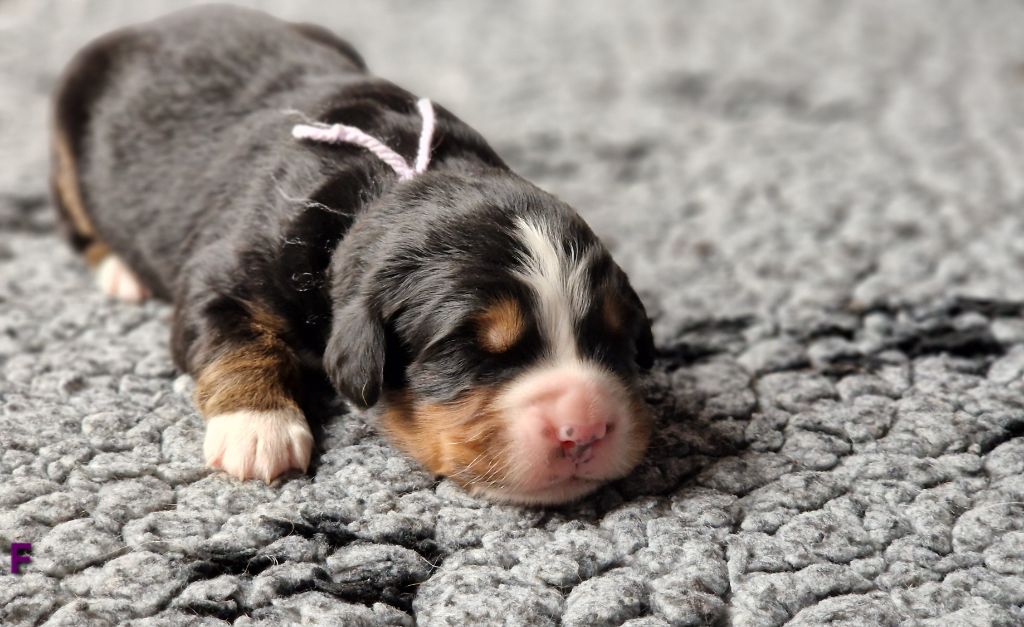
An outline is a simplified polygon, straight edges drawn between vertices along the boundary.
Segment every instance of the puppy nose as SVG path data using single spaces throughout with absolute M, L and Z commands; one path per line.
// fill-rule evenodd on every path
M 605 421 L 591 424 L 578 425 L 564 424 L 558 428 L 558 438 L 561 443 L 582 446 L 588 445 L 603 438 L 606 434 L 608 425 Z
M 581 463 L 590 459 L 593 445 L 607 436 L 610 426 L 608 415 L 607 402 L 599 392 L 587 386 L 572 386 L 550 401 L 547 418 L 551 434 L 557 439 L 561 448 L 565 455 Z

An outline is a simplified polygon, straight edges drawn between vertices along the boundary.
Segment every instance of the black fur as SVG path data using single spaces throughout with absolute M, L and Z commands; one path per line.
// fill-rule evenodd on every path
M 578 329 L 582 350 L 629 380 L 654 359 L 650 325 L 639 299 L 596 237 L 571 208 L 512 173 L 481 136 L 440 106 L 429 171 L 403 184 L 388 167 L 361 147 L 296 142 L 289 130 L 304 117 L 325 123 L 341 122 L 360 127 L 412 160 L 421 124 L 413 95 L 370 74 L 353 48 L 318 26 L 288 24 L 257 12 L 227 7 L 191 9 L 108 35 L 85 49 L 73 63 L 58 99 L 57 124 L 74 135 L 73 147 L 84 203 L 100 237 L 135 270 L 155 295 L 175 302 L 173 350 L 177 365 L 194 374 L 226 347 L 245 341 L 254 306 L 274 313 L 286 322 L 285 337 L 309 366 L 322 367 L 340 392 L 362 408 L 375 404 L 384 389 L 409 389 L 420 399 L 450 401 L 474 386 L 505 381 L 532 363 L 546 350 L 532 318 L 531 292 L 511 275 L 522 246 L 515 236 L 514 219 L 528 215 L 549 225 L 576 249 L 594 251 L 593 288 L 620 293 L 628 314 L 624 334 L 609 333 L 596 310 Z M 499 295 L 514 297 L 527 313 L 527 331 L 517 345 L 502 355 L 490 355 L 474 344 L 472 317 Z

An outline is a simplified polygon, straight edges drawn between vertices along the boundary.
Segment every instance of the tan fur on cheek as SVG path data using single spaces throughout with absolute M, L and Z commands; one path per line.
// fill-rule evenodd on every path
M 520 338 L 525 328 L 524 318 L 521 309 L 515 300 L 510 298 L 502 298 L 491 305 L 478 317 L 479 327 L 478 335 L 481 346 L 486 350 L 493 353 L 502 353 L 511 348 Z
M 492 388 L 481 388 L 472 391 L 455 402 L 447 404 L 428 404 L 415 402 L 408 392 L 386 394 L 383 400 L 385 409 L 380 419 L 381 428 L 395 444 L 435 474 L 447 476 L 464 485 L 485 478 L 489 481 L 501 481 L 500 471 L 505 467 L 502 427 L 498 414 L 489 408 L 499 390 Z

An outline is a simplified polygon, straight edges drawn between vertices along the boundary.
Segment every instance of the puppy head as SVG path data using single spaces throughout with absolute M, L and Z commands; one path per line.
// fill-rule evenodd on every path
M 336 387 L 359 407 L 381 404 L 380 425 L 393 441 L 434 473 L 448 476 L 473 492 L 497 500 L 521 503 L 557 503 L 580 497 L 606 481 L 626 475 L 640 460 L 649 438 L 650 420 L 635 385 L 639 372 L 652 366 L 653 348 L 649 319 L 626 277 L 584 222 L 569 207 L 518 179 L 507 177 L 494 181 L 438 181 L 401 199 L 402 211 L 379 210 L 379 214 L 352 234 L 350 263 L 336 262 L 336 312 L 324 364 Z

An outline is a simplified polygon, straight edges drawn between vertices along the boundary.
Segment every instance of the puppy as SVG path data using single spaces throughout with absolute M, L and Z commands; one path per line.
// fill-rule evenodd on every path
M 314 441 L 299 401 L 315 376 L 324 377 L 357 408 L 376 407 L 378 425 L 391 441 L 434 473 L 447 476 L 474 493 L 509 503 L 555 503 L 575 499 L 630 471 L 641 460 L 651 426 L 636 380 L 653 361 L 652 331 L 643 305 L 603 245 L 573 209 L 514 174 L 476 132 L 449 112 L 370 74 L 353 47 L 318 26 L 288 23 L 251 10 L 204 6 L 108 34 L 84 48 L 68 66 L 55 96 L 52 186 L 65 231 L 109 295 L 135 303 L 150 296 L 173 302 L 172 350 L 176 364 L 195 378 L 197 407 L 206 420 L 205 455 L 208 464 L 241 479 L 272 480 L 289 469 L 307 470 Z

